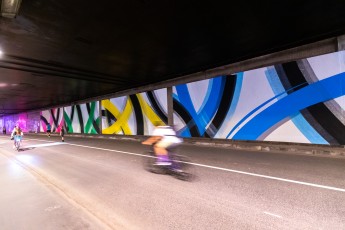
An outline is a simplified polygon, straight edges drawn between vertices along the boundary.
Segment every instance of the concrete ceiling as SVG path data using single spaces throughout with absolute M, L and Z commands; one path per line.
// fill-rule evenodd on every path
M 0 115 L 16 113 L 59 105 L 155 83 L 189 74 L 314 42 L 344 34 L 345 30 L 345 0 L 327 0 L 244 1 L 229 1 L 225 4 L 217 0 L 205 2 L 193 0 L 179 1 L 128 0 L 124 1 L 108 0 L 87 1 L 83 0 L 23 0 L 17 17 L 13 19 L 0 17 L 0 46 L 4 53 L 0 61 Z

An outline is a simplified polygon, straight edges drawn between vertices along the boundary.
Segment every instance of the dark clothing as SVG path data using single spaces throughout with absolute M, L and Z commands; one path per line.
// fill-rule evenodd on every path
M 61 129 L 60 132 L 60 136 L 63 137 L 65 132 L 64 129 Z
M 48 122 L 47 127 L 47 132 L 49 138 L 51 134 L 51 126 Z

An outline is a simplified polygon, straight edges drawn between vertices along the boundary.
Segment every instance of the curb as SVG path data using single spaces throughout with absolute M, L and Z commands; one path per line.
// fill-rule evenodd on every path
M 183 138 L 185 144 L 189 145 L 193 145 L 203 147 L 215 147 L 231 149 L 251 151 L 268 152 L 275 152 L 297 154 L 314 155 L 336 157 L 345 157 L 345 146 L 341 145 L 327 145 L 307 144 L 301 143 L 279 142 L 250 141 L 243 141 L 225 140 L 217 139 L 195 138 Z M 113 135 L 87 134 L 65 134 L 65 137 L 97 138 L 102 139 L 108 139 L 140 142 L 148 138 L 148 136 L 139 136 L 135 135 L 131 136 Z M 47 135 L 44 133 L 28 133 L 28 135 Z M 52 134 L 52 136 L 60 136 L 57 134 Z

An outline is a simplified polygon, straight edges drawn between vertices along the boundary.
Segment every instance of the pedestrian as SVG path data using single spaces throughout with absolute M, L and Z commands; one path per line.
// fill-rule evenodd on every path
M 64 128 L 62 125 L 60 131 L 61 141 L 64 142 L 64 132 L 65 134 Z
M 51 134 L 51 126 L 49 122 L 47 125 L 47 134 L 49 138 Z
M 6 128 L 7 127 L 3 126 L 3 134 L 6 135 Z

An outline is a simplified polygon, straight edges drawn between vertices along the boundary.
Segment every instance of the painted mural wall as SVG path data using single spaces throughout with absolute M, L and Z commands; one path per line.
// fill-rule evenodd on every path
M 212 79 L 186 84 L 178 85 L 173 88 L 174 110 L 174 120 L 179 134 L 184 137 L 203 137 L 242 140 L 276 141 L 321 144 L 345 144 L 345 52 L 334 53 L 248 71 L 229 76 L 220 76 Z
M 40 112 L 29 112 L 31 113 L 27 113 L 27 119 L 26 123 L 27 131 L 32 133 L 36 133 L 40 132 Z
M 179 135 L 183 137 L 198 137 L 240 140 L 293 142 L 298 143 L 327 144 L 345 144 L 345 51 L 333 53 L 238 73 L 233 75 L 221 76 L 206 80 L 173 86 L 174 125 Z M 151 135 L 154 128 L 154 122 L 161 121 L 167 124 L 167 89 L 158 90 L 102 100 L 100 106 L 98 101 L 62 108 L 58 108 L 42 111 L 39 115 L 34 113 L 26 113 L 3 117 L 0 126 L 5 125 L 9 131 L 19 122 L 25 132 L 36 132 L 38 128 L 41 132 L 45 132 L 47 123 L 51 123 L 53 132 L 58 132 L 62 126 L 70 133 L 103 134 L 136 135 Z
M 96 134 L 100 134 L 99 123 L 100 125 L 101 118 L 99 114 L 99 103 L 96 101 L 87 103 L 75 105 L 67 107 L 64 107 L 63 115 L 65 123 L 65 127 L 68 133 L 75 133 Z
M 7 134 L 11 132 L 16 124 L 19 124 L 23 131 L 23 132 L 27 132 L 26 128 L 26 124 L 24 119 L 22 118 L 26 115 L 20 114 L 15 114 L 17 115 L 12 115 L 3 117 L 3 124 L 5 125 L 7 132 Z
M 41 132 L 46 132 L 47 128 L 47 124 L 50 123 L 52 132 L 59 132 L 63 128 L 69 133 L 75 133 L 96 134 L 100 133 L 99 128 L 100 117 L 99 116 L 99 107 L 98 102 L 89 102 L 91 103 L 80 104 L 66 107 L 56 108 L 48 110 L 42 111 L 40 118 L 41 122 L 40 129 Z
M 63 109 L 62 107 L 60 108 L 55 108 L 47 110 L 42 111 L 40 115 L 40 132 L 46 132 L 48 123 L 50 123 L 51 127 L 51 132 L 59 132 L 60 130 L 64 125 L 63 113 Z
M 152 134 L 154 127 L 154 123 L 158 121 L 165 123 L 167 123 L 167 91 L 166 88 L 132 95 L 102 100 L 102 133 L 105 134 L 139 135 L 148 135 Z
M 14 126 L 18 124 L 24 132 L 36 133 L 39 132 L 39 128 L 40 114 L 39 112 L 32 112 L 28 113 L 24 113 L 7 116 L 2 117 L 0 120 L 0 127 L 2 131 L 3 126 L 5 126 L 7 131 L 7 133 L 9 133 L 13 130 Z

